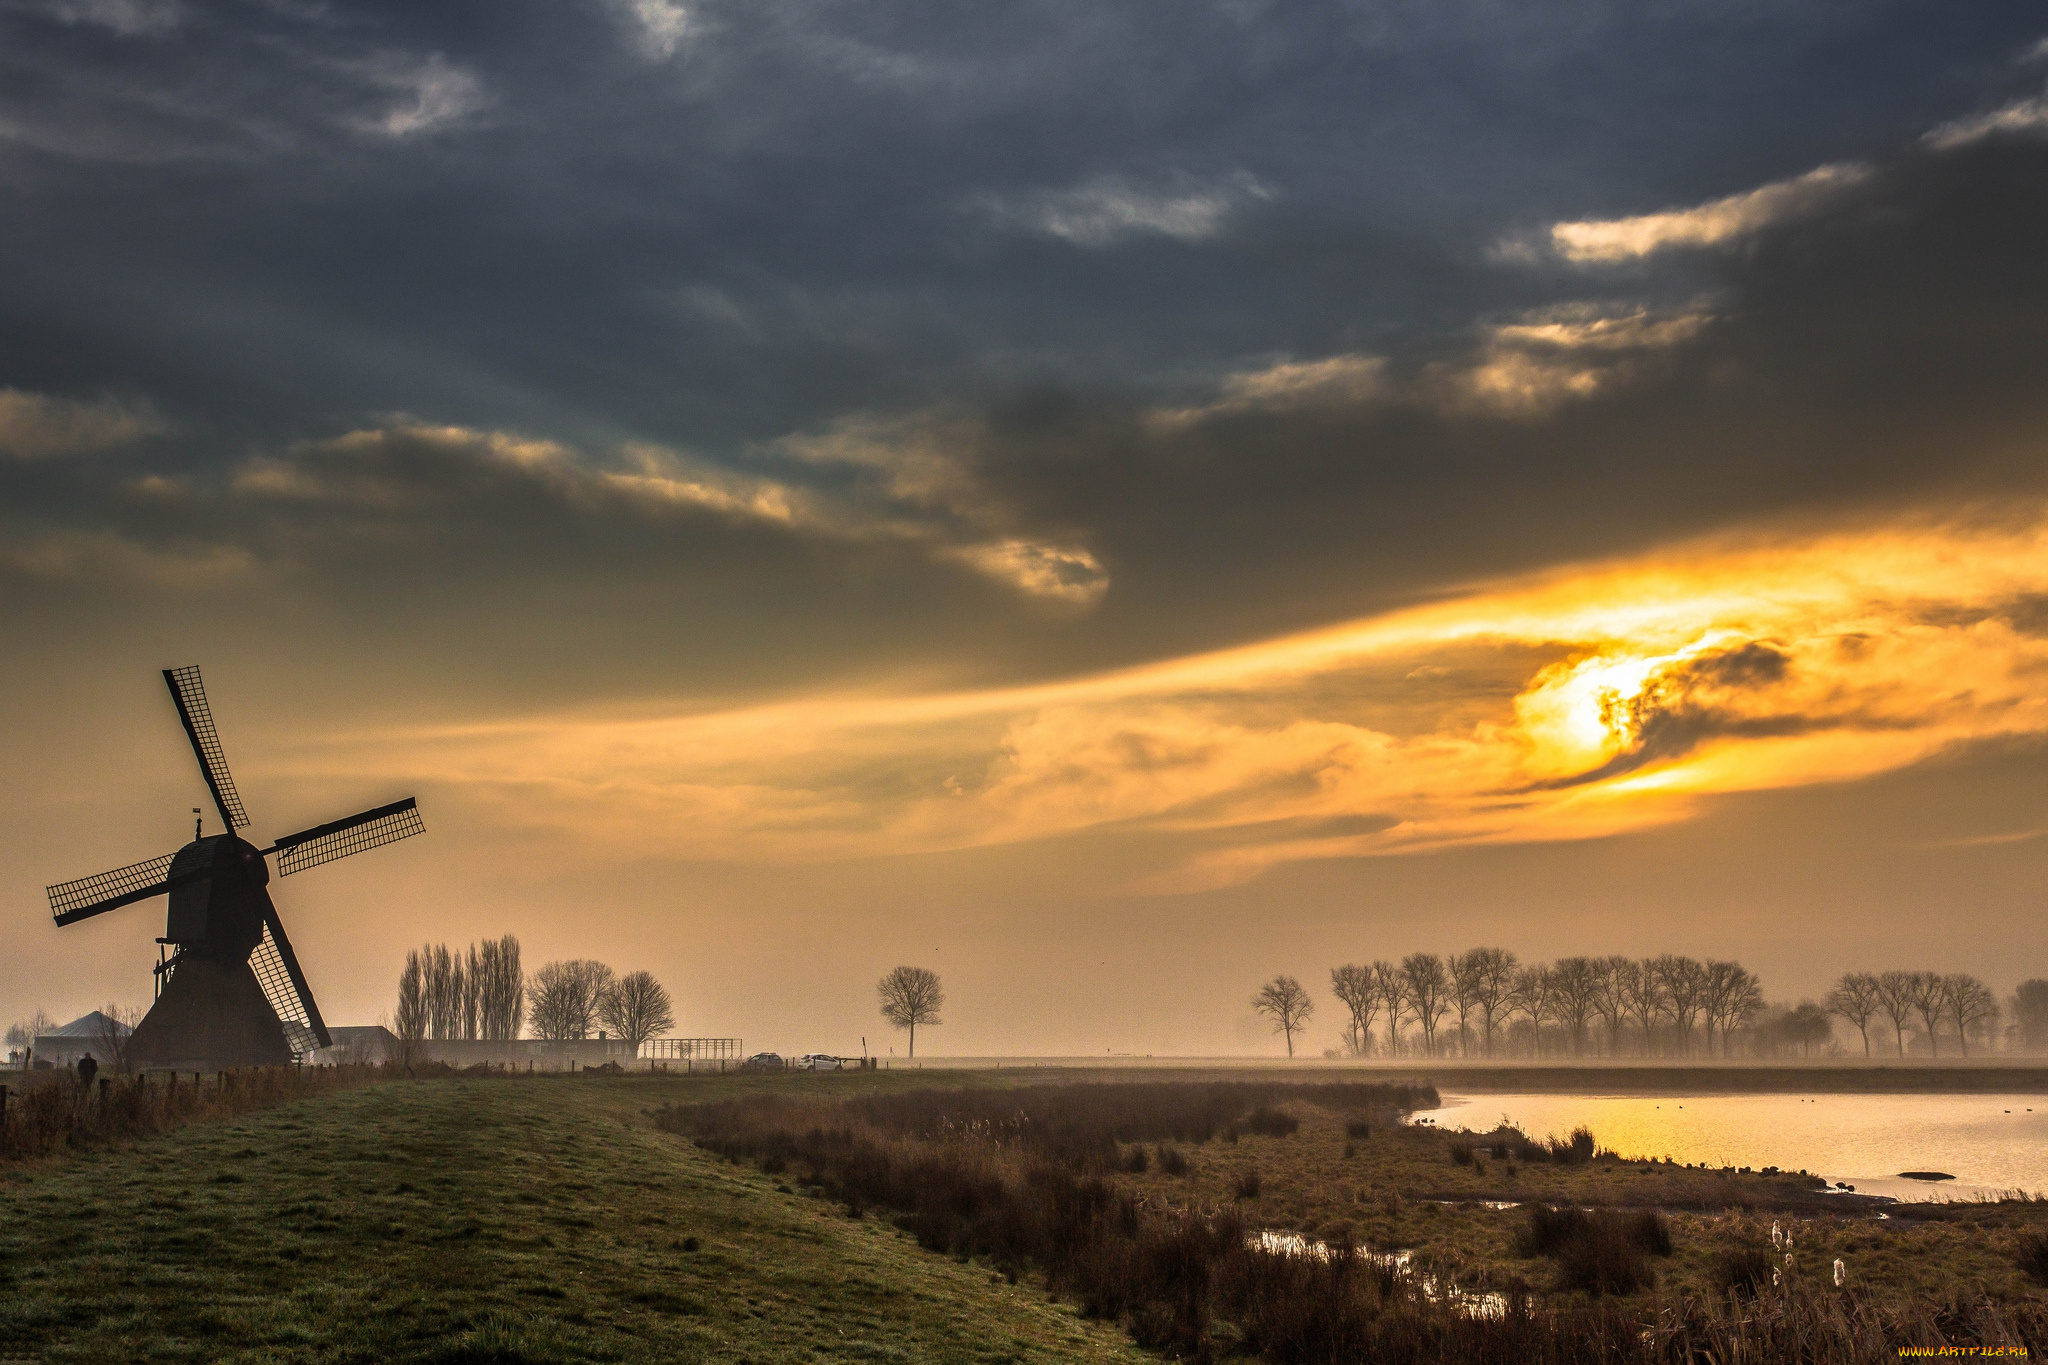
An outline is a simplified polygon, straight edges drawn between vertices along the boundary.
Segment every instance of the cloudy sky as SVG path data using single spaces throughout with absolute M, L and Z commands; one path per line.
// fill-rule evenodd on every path
M 417 793 L 430 835 L 283 883 L 277 899 L 331 1022 L 375 1021 L 409 945 L 517 932 L 530 965 L 562 955 L 654 969 L 679 997 L 682 1030 L 793 1050 L 886 1048 L 872 981 L 899 961 L 938 968 L 952 1001 L 929 1046 L 959 1053 L 1269 1050 L 1244 1002 L 1275 971 L 1323 989 L 1336 963 L 1498 942 L 1527 956 L 1674 951 L 1742 958 L 1782 1000 L 1814 994 L 1844 968 L 1975 970 L 2001 991 L 2048 968 L 2048 25 L 2035 4 L 1194 0 L 983 5 L 645 0 L 417 6 L 285 0 L 0 0 L 0 648 L 11 720 L 0 887 L 10 918 L 0 1009 L 147 1002 L 160 902 L 54 929 L 42 886 L 175 849 L 204 795 L 156 670 L 197 662 L 259 836 Z

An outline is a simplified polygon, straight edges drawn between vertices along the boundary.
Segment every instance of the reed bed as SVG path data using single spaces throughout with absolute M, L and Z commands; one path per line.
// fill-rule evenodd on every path
M 1186 1360 L 1257 1359 L 1277 1365 L 1333 1365 L 1363 1361 L 1655 1365 L 1745 1365 L 1754 1362 L 1866 1365 L 1897 1360 L 1900 1346 L 2048 1347 L 2048 1306 L 1951 1298 L 1914 1301 L 1852 1289 L 1822 1292 L 1786 1279 L 1716 1298 L 1647 1293 L 1628 1300 L 1609 1296 L 1648 1283 L 1647 1259 L 1670 1254 L 1670 1230 L 1656 1214 L 1532 1210 L 1526 1234 L 1532 1253 L 1555 1256 L 1573 1292 L 1537 1296 L 1522 1288 L 1483 1300 L 1442 1290 L 1433 1279 L 1343 1242 L 1304 1254 L 1274 1252 L 1254 1238 L 1242 1203 L 1206 1209 L 1147 1201 L 1118 1181 L 1143 1145 L 1227 1143 L 1256 1126 L 1279 1135 L 1289 1128 L 1272 1117 L 1308 1105 L 1379 1123 L 1427 1098 L 1406 1087 L 1144 1083 L 1034 1086 L 1015 1091 L 931 1091 L 843 1100 L 758 1097 L 654 1111 L 656 1126 L 816 1191 L 856 1216 L 883 1212 L 933 1252 L 985 1263 L 1011 1279 L 1030 1272 L 1089 1316 L 1115 1321 L 1139 1344 Z M 1546 1145 L 1539 1159 L 1573 1165 L 1592 1156 L 1590 1134 Z

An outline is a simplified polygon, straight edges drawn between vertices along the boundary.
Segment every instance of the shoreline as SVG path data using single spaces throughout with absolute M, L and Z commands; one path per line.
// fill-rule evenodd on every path
M 1493 1063 L 1450 1060 L 1391 1062 L 1286 1061 L 1236 1057 L 1066 1058 L 1044 1057 L 935 1057 L 911 1063 L 896 1058 L 891 1070 L 1040 1072 L 1044 1074 L 1186 1072 L 1271 1078 L 1277 1073 L 1302 1079 L 1426 1083 L 1466 1093 L 1585 1093 L 1619 1095 L 1787 1093 L 1887 1094 L 1919 1093 L 2048 1094 L 2048 1063 L 1995 1061 L 1774 1064 L 1699 1062 L 1662 1064 L 1634 1062 Z

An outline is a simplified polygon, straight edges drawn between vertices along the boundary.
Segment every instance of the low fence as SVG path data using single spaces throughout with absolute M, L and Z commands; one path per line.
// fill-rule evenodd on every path
M 655 1069 L 671 1069 L 672 1064 L 681 1063 L 685 1070 L 694 1071 L 699 1065 L 724 1070 L 736 1065 L 743 1055 L 743 1040 L 738 1038 L 660 1038 L 647 1040 L 640 1046 L 638 1057 Z

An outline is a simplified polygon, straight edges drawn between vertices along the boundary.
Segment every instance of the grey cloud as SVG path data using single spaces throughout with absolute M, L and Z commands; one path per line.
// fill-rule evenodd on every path
M 702 6 L 682 3 L 678 0 L 614 0 L 614 6 L 631 27 L 637 47 L 648 60 L 660 62 L 673 58 L 689 39 L 702 28 L 704 22 L 697 12 Z
M 96 25 L 123 37 L 130 37 L 161 33 L 177 27 L 186 16 L 178 0 L 43 0 L 42 4 L 29 6 L 62 23 Z
M 1108 247 L 1134 236 L 1151 234 L 1196 243 L 1226 231 L 1233 215 L 1249 203 L 1272 198 L 1273 191 L 1245 172 L 1205 181 L 1182 175 L 1149 185 L 1116 175 L 1099 176 L 1067 189 L 1008 195 L 982 195 L 970 201 L 970 206 L 1000 223 L 1043 233 L 1086 247 Z
M 367 83 L 390 94 L 390 102 L 383 108 L 355 118 L 352 123 L 362 130 L 394 138 L 405 138 L 445 129 L 471 119 L 489 103 L 484 86 L 475 74 L 451 64 L 438 52 L 419 57 L 408 54 L 381 53 L 350 65 Z

